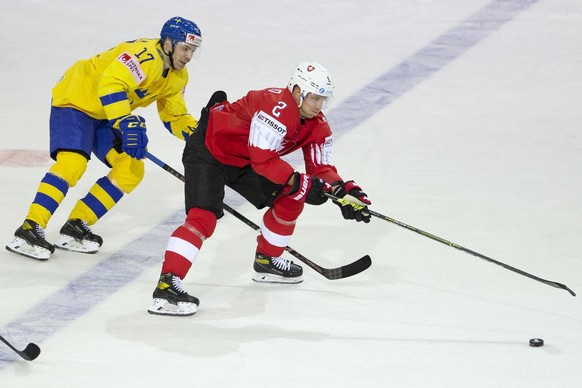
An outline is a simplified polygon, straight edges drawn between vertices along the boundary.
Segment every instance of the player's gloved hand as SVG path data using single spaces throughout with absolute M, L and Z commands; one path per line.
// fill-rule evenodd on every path
M 332 183 L 333 189 L 333 195 L 341 199 L 343 201 L 333 201 L 340 207 L 343 217 L 346 219 L 354 219 L 358 222 L 362 221 L 366 223 L 370 223 L 370 215 L 367 206 L 371 204 L 371 202 L 359 186 L 354 183 L 355 182 L 351 180 L 346 182 L 337 181 Z
M 196 129 L 205 133 L 207 128 L 210 113 L 210 109 L 216 105 L 227 101 L 227 96 L 224 91 L 218 90 L 220 91 L 215 91 L 204 108 L 202 108 L 200 116 Z
M 324 192 L 331 193 L 331 186 L 321 179 L 297 172 L 295 171 L 293 184 L 288 194 L 294 200 L 313 205 L 321 205 L 327 201 L 328 197 L 323 194 Z
M 122 150 L 135 159 L 143 159 L 145 156 L 146 149 L 148 142 L 148 138 L 146 132 L 146 127 L 145 120 L 143 117 L 136 115 L 128 115 L 119 120 L 118 125 L 122 135 Z

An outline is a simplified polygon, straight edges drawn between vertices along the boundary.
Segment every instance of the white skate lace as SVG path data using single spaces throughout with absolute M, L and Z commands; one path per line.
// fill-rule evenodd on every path
M 183 293 L 187 293 L 182 287 L 182 281 L 179 277 L 175 276 L 173 276 L 172 281 L 172 283 L 174 287 L 178 292 Z
M 272 258 L 272 263 L 278 268 L 282 270 L 289 270 L 291 266 L 291 260 L 285 259 L 281 257 L 275 257 L 277 258 Z
M 92 234 L 92 231 L 90 227 L 88 225 L 84 220 L 79 220 L 81 221 L 81 225 L 84 230 L 90 234 L 91 232 Z
M 38 235 L 44 240 L 46 240 L 46 235 L 44 230 L 38 223 L 35 228 Z

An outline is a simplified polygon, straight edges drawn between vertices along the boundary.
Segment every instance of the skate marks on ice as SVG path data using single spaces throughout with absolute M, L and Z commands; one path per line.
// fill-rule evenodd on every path
M 517 0 L 511 2 L 496 0 L 490 3 L 436 39 L 391 70 L 384 74 L 349 97 L 329 113 L 337 137 L 341 137 L 363 121 L 371 117 L 417 85 L 424 81 L 485 38 L 493 32 L 537 2 L 537 0 Z M 155 227 L 153 231 L 132 242 L 39 303 L 13 321 L 3 326 L 4 332 L 9 332 L 16 341 L 33 340 L 40 343 L 83 315 L 128 283 L 134 280 L 147 268 L 160 263 L 159 255 L 151 256 L 148 252 L 163 252 L 163 246 L 152 247 L 153 244 L 163 245 L 166 241 L 168 232 L 163 223 Z M 0 166 L 21 166 L 31 167 L 46 166 L 51 163 L 48 153 L 28 150 L 0 150 Z M 11 362 L 0 360 L 0 371 Z M 321 333 L 310 333 L 318 338 Z
M 41 167 L 48 166 L 53 162 L 47 150 L 12 149 L 5 150 L 0 150 L 0 167 Z

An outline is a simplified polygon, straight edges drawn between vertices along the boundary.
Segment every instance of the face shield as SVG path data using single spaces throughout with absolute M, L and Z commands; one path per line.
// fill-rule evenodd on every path
M 175 44 L 173 51 L 175 55 L 180 56 L 186 56 L 192 59 L 199 59 L 201 54 L 201 49 L 200 44 L 196 45 L 197 44 L 188 43 L 180 41 Z
M 199 59 L 202 41 L 202 37 L 192 33 L 186 33 L 184 41 L 177 41 L 174 47 L 174 51 L 181 55 L 189 56 L 192 59 Z
M 301 99 L 302 97 L 302 104 L 306 104 L 309 106 L 318 110 L 327 110 L 330 105 L 333 99 L 333 94 L 329 94 L 328 96 L 308 92 L 305 96 L 302 92 Z

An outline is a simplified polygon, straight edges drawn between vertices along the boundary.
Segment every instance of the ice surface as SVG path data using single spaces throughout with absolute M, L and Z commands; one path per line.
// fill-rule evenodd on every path
M 6 244 L 23 218 L 50 161 L 47 157 L 50 89 L 61 73 L 75 61 L 107 49 L 124 40 L 157 36 L 163 22 L 176 14 L 195 20 L 203 31 L 204 45 L 200 59 L 189 64 L 188 104 L 195 117 L 214 89 L 224 89 L 233 100 L 251 89 L 285 85 L 294 64 L 305 59 L 323 63 L 334 76 L 336 95 L 328 116 L 336 134 L 333 159 L 343 177 L 356 180 L 370 196 L 374 210 L 548 280 L 561 282 L 582 293 L 582 196 L 582 108 L 582 3 L 570 0 L 458 1 L 450 0 L 238 1 L 70 1 L 25 0 L 1 3 L 0 122 L 1 235 Z M 97 256 L 59 251 L 45 264 L 1 251 L 0 333 L 21 350 L 31 341 L 43 348 L 38 360 L 25 362 L 5 346 L 0 346 L 0 386 L 5 387 L 289 387 L 577 387 L 582 385 L 582 314 L 578 298 L 381 220 L 362 225 L 343 221 L 334 205 L 306 208 L 290 246 L 326 268 L 340 266 L 369 253 L 374 261 L 370 269 L 350 279 L 329 281 L 305 266 L 305 283 L 295 286 L 255 284 L 250 280 L 256 232 L 228 214 L 220 221 L 215 235 L 207 241 L 183 286 L 202 300 L 198 314 L 184 319 L 147 315 L 168 235 L 183 221 L 181 182 L 150 162 L 142 185 L 93 228 L 106 242 Z M 149 121 L 150 152 L 180 171 L 182 144 L 166 132 L 152 107 L 139 112 Z M 107 169 L 93 159 L 84 178 L 69 194 L 49 225 L 47 235 L 53 241 L 72 206 Z M 230 193 L 226 202 L 258 224 L 262 214 Z M 545 347 L 530 348 L 529 338 L 544 337 Z

